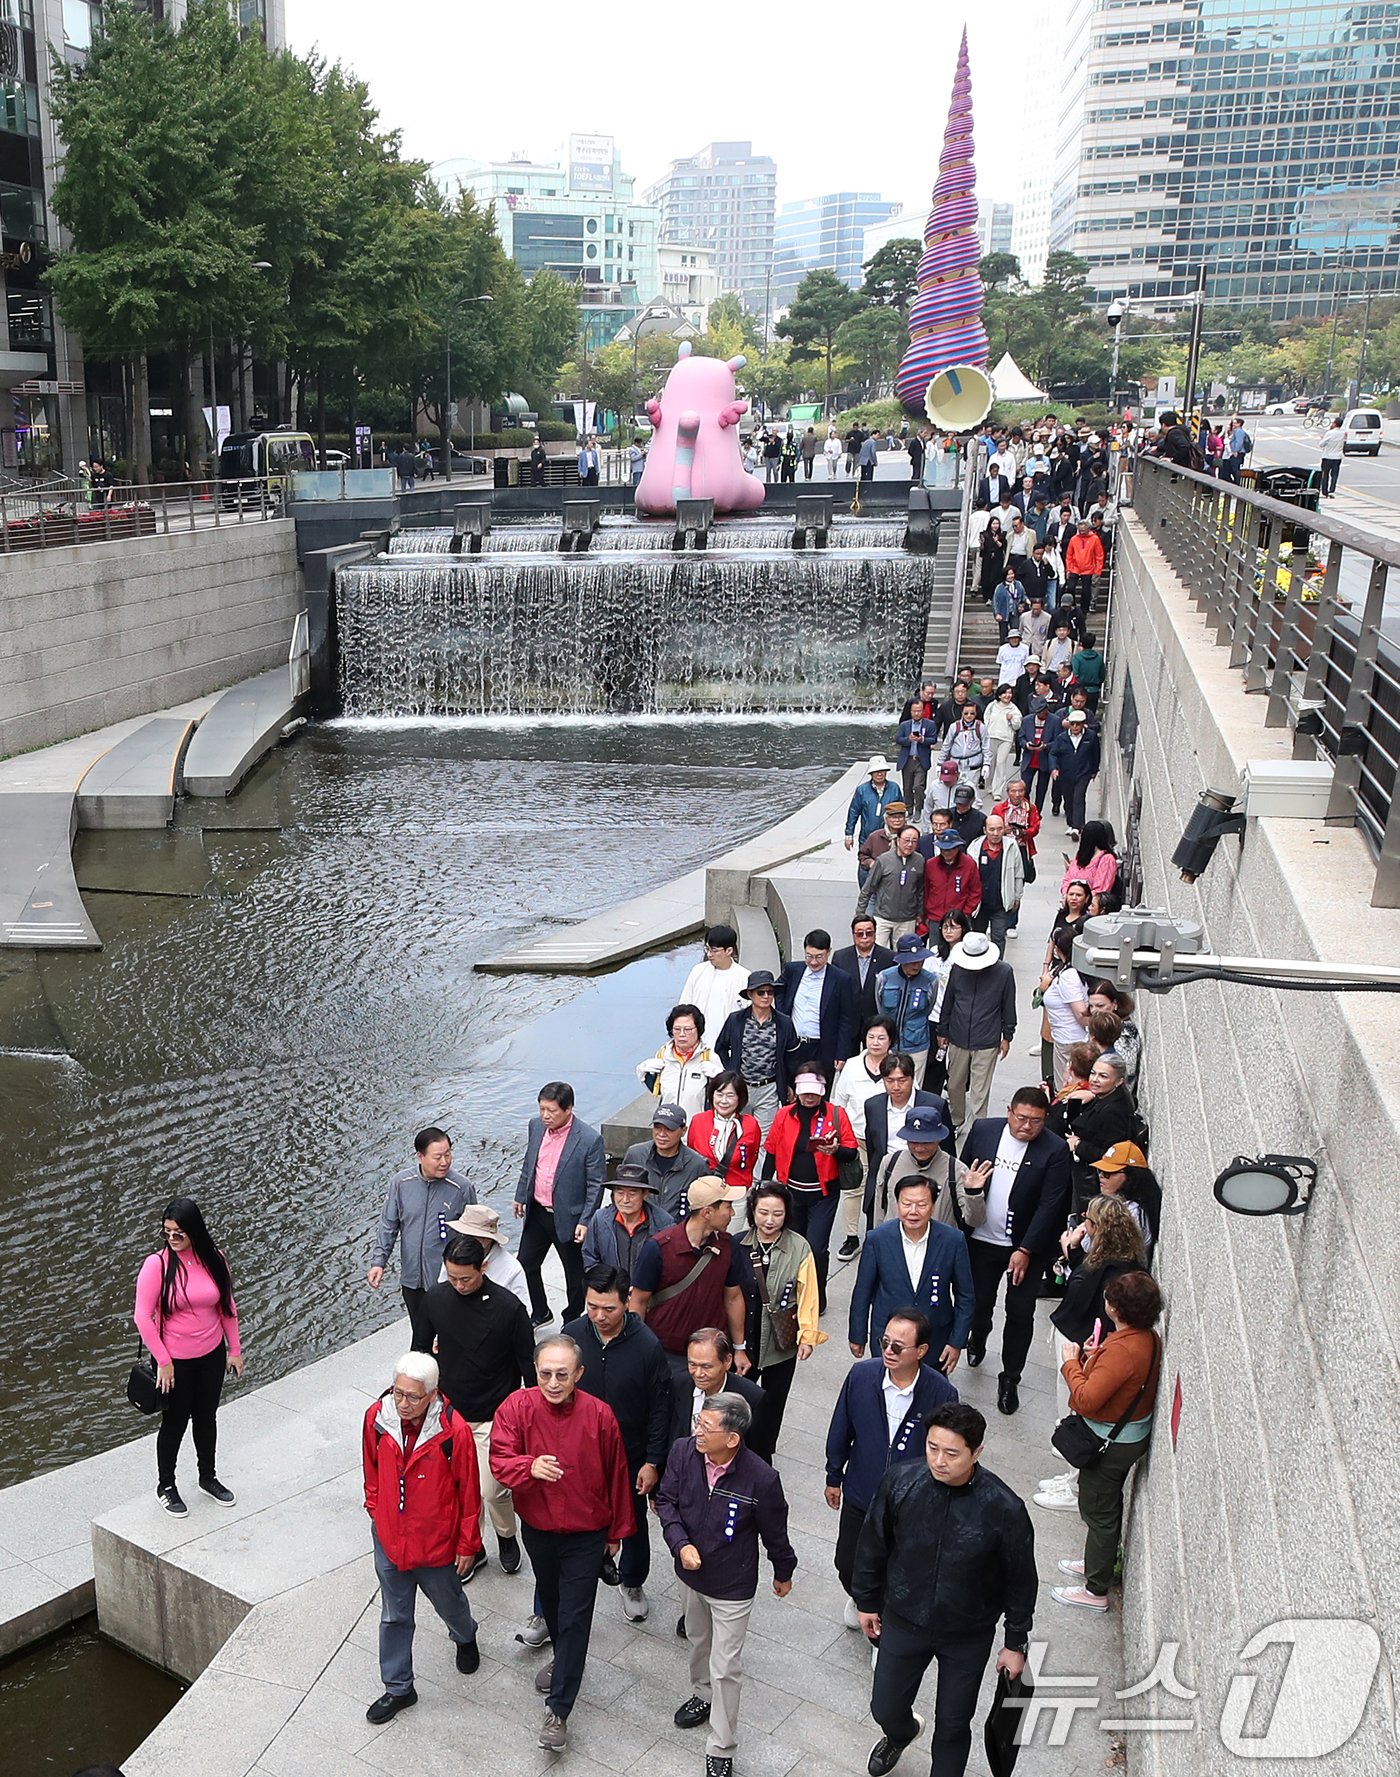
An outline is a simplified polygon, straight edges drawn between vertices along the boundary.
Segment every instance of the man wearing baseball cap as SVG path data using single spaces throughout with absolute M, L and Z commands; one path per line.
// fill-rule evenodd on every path
M 685 1145 L 683 1139 L 688 1120 L 686 1112 L 678 1103 L 662 1102 L 653 1111 L 651 1141 L 631 1143 L 625 1150 L 622 1164 L 641 1168 L 658 1205 L 665 1210 L 669 1224 L 680 1212 L 686 1189 L 694 1180 L 705 1175 L 708 1169 L 704 1159 Z
M 955 827 L 939 835 L 935 855 L 926 861 L 924 877 L 924 920 L 929 931 L 936 931 L 947 912 L 957 909 L 972 917 L 977 913 L 981 900 L 981 879 L 979 871 L 966 855 L 964 837 Z
M 666 1351 L 674 1387 L 679 1395 L 689 1390 L 687 1347 L 690 1335 L 701 1326 L 727 1327 L 736 1351 L 736 1369 L 742 1374 L 751 1366 L 744 1348 L 746 1336 L 746 1298 L 744 1292 L 744 1270 L 728 1231 L 735 1203 L 743 1200 L 744 1191 L 708 1174 L 688 1187 L 689 1213 L 684 1221 L 662 1231 L 640 1251 L 628 1305 L 650 1326 Z

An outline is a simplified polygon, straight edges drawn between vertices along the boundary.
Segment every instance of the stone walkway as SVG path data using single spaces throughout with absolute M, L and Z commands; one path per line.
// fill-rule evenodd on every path
M 651 1777 L 702 1777 L 705 1735 L 674 1729 L 671 1714 L 689 1693 L 685 1646 L 675 1635 L 679 1587 L 655 1527 L 650 1619 L 636 1626 L 622 1618 L 618 1594 L 600 1589 L 589 1664 L 564 1755 L 545 1754 L 534 1743 L 543 1711 L 532 1677 L 548 1656 L 515 1642 L 531 1603 L 529 1572 L 508 1578 L 493 1564 L 475 1579 L 469 1596 L 480 1621 L 481 1671 L 469 1679 L 455 1673 L 451 1645 L 430 1610 L 422 1609 L 415 1653 L 420 1704 L 382 1729 L 367 1725 L 363 1711 L 381 1689 L 377 1664 L 377 1602 L 369 1554 L 302 1590 L 258 1607 L 168 1721 L 125 1765 L 130 1777 L 186 1777 L 194 1755 L 203 1777 L 341 1777 L 354 1772 L 429 1777 L 471 1769 L 522 1777 L 556 1766 L 569 1774 L 636 1772 Z M 761 1589 L 746 1648 L 738 1777 L 817 1777 L 863 1771 L 877 1732 L 869 1716 L 870 1658 L 864 1639 L 842 1626 L 843 1597 L 832 1564 L 837 1516 L 824 1504 L 824 1439 L 832 1402 L 848 1365 L 844 1319 L 855 1267 L 833 1274 L 827 1344 L 798 1372 L 779 1452 L 799 1566 L 793 1591 L 784 1601 Z M 1098 1679 L 1049 1694 L 1103 1697 L 1100 1709 L 1077 1711 L 1067 1745 L 1048 1747 L 1046 1722 L 1017 1766 L 1028 1777 L 1083 1777 L 1103 1770 L 1110 1747 L 1096 1720 L 1116 1714 L 1111 1692 L 1120 1682 L 1117 1606 L 1105 1617 L 1065 1610 L 1049 1597 L 1057 1558 L 1083 1553 L 1078 1515 L 1032 1509 L 1042 1587 L 1032 1642 L 1043 1643 L 1043 1673 Z M 1028 1499 L 1038 1478 L 1063 1467 L 1047 1444 L 1056 1411 L 1044 1303 L 1041 1324 L 1023 1383 L 1021 1412 L 1009 1420 L 995 1412 L 997 1327 L 986 1367 L 954 1377 L 962 1393 L 989 1418 L 985 1462 Z M 1042 875 L 1023 908 L 1022 936 L 1008 947 L 1017 970 L 1024 1024 L 998 1075 L 992 1109 L 1037 1073 L 1028 1050 L 1036 1028 L 1027 1003 L 1056 901 L 1063 823 L 1047 822 L 1057 836 L 1041 847 Z M 927 1732 L 900 1767 L 914 1775 L 927 1767 Z M 985 1772 L 979 1725 L 969 1771 Z M 932 1715 L 931 1679 L 920 1712 Z

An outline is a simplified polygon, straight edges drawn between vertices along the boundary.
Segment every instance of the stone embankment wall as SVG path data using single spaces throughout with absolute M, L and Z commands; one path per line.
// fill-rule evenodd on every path
M 1135 1774 L 1205 1777 L 1242 1768 L 1222 1736 L 1244 1696 L 1231 1680 L 1256 1673 L 1259 1688 L 1245 1725 L 1271 1770 L 1351 1774 L 1396 1769 L 1393 1672 L 1400 1646 L 1400 1515 L 1395 1430 L 1400 1421 L 1400 1279 L 1393 1258 L 1400 1245 L 1400 1009 L 1394 996 L 1308 993 L 1208 982 L 1138 998 L 1145 1048 L 1143 1100 L 1166 1208 L 1157 1270 L 1168 1295 L 1167 1349 L 1151 1458 L 1134 1504 L 1125 1587 L 1125 1668 L 1130 1680 L 1150 1672 L 1164 1643 L 1181 1643 L 1178 1678 L 1201 1694 L 1193 1705 L 1158 1689 L 1124 1709 L 1159 1718 L 1195 1714 L 1198 1732 L 1137 1732 L 1129 1752 Z M 1292 733 L 1264 727 L 1264 697 L 1249 697 L 1138 520 L 1123 518 L 1110 642 L 1111 704 L 1104 741 L 1106 812 L 1141 857 L 1143 903 L 1202 919 L 1216 953 L 1393 965 L 1400 959 L 1400 914 L 1370 907 L 1374 863 L 1359 832 L 1303 819 L 1251 820 L 1243 840 L 1225 839 L 1197 884 L 1184 886 L 1169 859 L 1203 787 L 1238 791 L 1244 761 L 1290 757 Z M 1236 1154 L 1315 1157 L 1320 1173 L 1307 1217 L 1250 1220 L 1225 1213 L 1212 1198 L 1212 1181 Z M 1343 1627 L 1350 1619 L 1374 1626 L 1383 1648 L 1375 1686 L 1355 1734 L 1339 1749 L 1295 1766 L 1304 1741 L 1365 1661 L 1366 1632 Z M 1273 1649 L 1241 1659 L 1250 1638 L 1287 1619 L 1340 1619 L 1325 1630 L 1286 1631 Z M 1174 1449 L 1169 1422 L 1178 1381 L 1181 1419 Z
M 301 606 L 292 522 L 273 520 L 0 557 L 0 758 L 45 745 L 221 689 L 286 659 L 295 615 Z

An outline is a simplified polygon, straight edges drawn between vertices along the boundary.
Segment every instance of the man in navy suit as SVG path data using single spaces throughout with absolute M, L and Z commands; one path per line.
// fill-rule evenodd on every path
M 915 1086 L 915 1066 L 912 1056 L 892 1050 L 880 1065 L 885 1091 L 866 1100 L 864 1130 L 867 1159 L 864 1205 L 868 1226 L 873 1227 L 887 1218 L 888 1206 L 882 1198 L 877 1202 L 880 1171 L 890 1151 L 905 1146 L 902 1130 L 912 1107 L 932 1108 L 941 1124 L 951 1128 L 946 1100 L 934 1092 Z
M 834 953 L 831 959 L 832 968 L 851 978 L 855 1034 L 859 1035 L 867 1020 L 876 1015 L 877 1009 L 875 997 L 876 979 L 880 972 L 894 965 L 895 957 L 891 950 L 875 942 L 875 921 L 873 915 L 857 915 L 852 922 L 852 944 Z
M 848 1628 L 860 1626 L 850 1594 L 856 1542 L 879 1481 L 889 1466 L 923 1456 L 923 1420 L 932 1409 L 959 1398 L 951 1383 L 926 1363 L 932 1336 L 926 1314 L 911 1305 L 894 1312 L 887 1321 L 878 1356 L 851 1366 L 838 1397 L 827 1436 L 825 1497 L 829 1507 L 840 1511 L 834 1563 L 847 1598 L 845 1621 Z
M 1031 1343 L 1038 1290 L 1047 1265 L 1055 1256 L 1071 1203 L 1070 1153 L 1065 1141 L 1045 1128 L 1049 1105 L 1042 1087 L 1025 1087 L 1014 1093 L 1005 1119 L 981 1118 L 972 1121 L 960 1155 L 967 1169 L 960 1187 L 970 1237 L 968 1242 L 976 1302 L 967 1353 L 970 1368 L 982 1363 L 1003 1276 L 1007 1279 L 1001 1370 L 998 1380 L 998 1410 L 1008 1415 L 1019 1408 L 1018 1386 Z
M 910 1302 L 929 1318 L 934 1366 L 951 1375 L 967 1343 L 973 1317 L 975 1294 L 967 1240 L 961 1230 L 933 1220 L 936 1185 L 913 1165 L 893 1186 L 898 1216 L 874 1229 L 864 1243 L 849 1311 L 848 1334 L 852 1354 L 860 1358 L 885 1329 L 888 1318 Z M 931 1107 L 910 1111 L 908 1161 L 920 1164 L 935 1154 L 947 1131 Z
M 799 1045 L 793 1068 L 794 1075 L 805 1064 L 814 1064 L 822 1071 L 829 1091 L 838 1068 L 856 1049 L 853 986 L 850 977 L 830 964 L 832 938 L 826 930 L 814 929 L 804 939 L 804 962 L 790 961 L 781 974 L 777 1009 L 793 1020 Z
M 605 1178 L 604 1146 L 599 1133 L 573 1116 L 574 1090 L 564 1081 L 546 1083 L 538 1095 L 539 1115 L 530 1120 L 526 1151 L 515 1194 L 514 1214 L 524 1220 L 517 1258 L 526 1274 L 530 1294 L 532 1324 L 539 1327 L 552 1319 L 542 1279 L 542 1267 L 551 1247 L 558 1252 L 564 1273 L 567 1297 L 564 1320 L 579 1318 L 584 1309 L 584 1275 L 582 1248 L 590 1220 L 599 1205 Z

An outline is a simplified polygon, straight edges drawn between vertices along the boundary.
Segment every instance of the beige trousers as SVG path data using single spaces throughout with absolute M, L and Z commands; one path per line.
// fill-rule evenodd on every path
M 489 1445 L 492 1420 L 470 1422 L 476 1451 L 482 1500 L 481 1525 L 483 1537 L 488 1514 L 494 1531 L 498 1537 L 516 1537 L 518 1533 L 517 1521 L 510 1489 L 502 1485 L 492 1474 L 489 1463 Z
M 972 1120 L 985 1116 L 999 1052 L 997 1047 L 972 1051 L 949 1044 L 946 1053 L 948 1073 L 946 1094 L 956 1133 L 961 1133 Z
M 690 1648 L 689 1677 L 694 1694 L 711 1702 L 707 1748 L 707 1756 L 733 1758 L 736 1749 L 742 1673 L 742 1652 L 754 1599 L 730 1600 L 712 1599 L 686 1586 L 685 1627 Z

